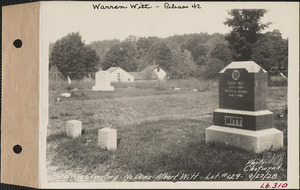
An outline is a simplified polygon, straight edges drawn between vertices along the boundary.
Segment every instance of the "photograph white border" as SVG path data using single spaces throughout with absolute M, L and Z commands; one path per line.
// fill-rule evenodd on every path
M 226 189 L 237 189 L 248 188 L 246 189 L 258 188 L 263 184 L 269 181 L 253 181 L 249 182 L 225 181 L 220 182 L 212 181 L 188 182 L 111 182 L 95 183 L 91 182 L 81 183 L 77 182 L 73 183 L 51 183 L 47 182 L 46 169 L 46 138 L 48 119 L 48 80 L 49 44 L 50 40 L 48 34 L 52 32 L 45 30 L 45 24 L 44 19 L 52 15 L 48 14 L 55 14 L 55 10 L 53 13 L 43 12 L 43 8 L 49 4 L 54 4 L 57 6 L 75 4 L 78 6 L 91 6 L 92 2 L 67 2 L 41 2 L 40 15 L 40 123 L 40 161 L 39 165 L 40 177 L 40 188 L 72 188 L 77 189 L 90 188 L 105 189 L 109 188 L 122 189 L 135 189 L 139 188 L 148 189 L 158 188 L 165 189 L 215 189 L 219 188 Z M 236 8 L 241 9 L 245 8 L 250 9 L 258 9 L 256 8 L 268 9 L 273 6 L 281 6 L 283 10 L 283 14 L 288 10 L 290 20 L 288 20 L 289 32 L 289 40 L 288 75 L 289 73 L 288 82 L 288 144 L 287 179 L 288 186 L 286 189 L 299 187 L 299 6 L 298 2 L 211 2 L 200 2 L 204 10 L 206 5 L 225 6 L 228 10 Z M 129 3 L 131 2 L 109 2 L 109 4 L 116 4 Z M 158 4 L 164 2 L 148 2 Z M 66 10 L 66 15 L 68 14 L 68 10 Z

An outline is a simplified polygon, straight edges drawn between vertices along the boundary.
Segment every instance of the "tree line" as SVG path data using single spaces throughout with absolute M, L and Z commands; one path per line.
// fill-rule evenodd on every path
M 129 72 L 140 71 L 149 65 L 156 64 L 160 66 L 167 71 L 169 77 L 179 79 L 194 77 L 207 79 L 215 77 L 219 71 L 232 61 L 244 61 L 253 60 L 269 72 L 272 69 L 283 70 L 287 69 L 288 57 L 288 43 L 287 39 L 283 39 L 279 30 L 275 30 L 271 32 L 261 33 L 270 23 L 260 23 L 260 20 L 266 12 L 266 10 L 260 9 L 234 9 L 229 12 L 230 17 L 223 23 L 233 28 L 232 31 L 225 35 L 217 33 L 213 34 L 201 33 L 178 35 L 165 38 L 128 36 L 125 40 L 108 40 L 91 42 L 90 44 L 85 44 L 82 39 L 80 33 L 71 33 L 52 44 L 50 48 L 50 67 L 54 65 L 66 76 L 69 76 L 74 79 L 80 79 L 91 74 L 101 68 L 105 70 L 111 67 L 120 67 Z

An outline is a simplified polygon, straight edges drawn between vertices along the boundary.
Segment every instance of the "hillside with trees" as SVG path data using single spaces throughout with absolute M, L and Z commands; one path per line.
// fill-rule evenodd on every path
M 110 67 L 117 66 L 121 67 L 129 72 L 140 71 L 149 65 L 155 64 L 159 65 L 167 71 L 170 78 L 175 78 L 180 79 L 194 77 L 200 77 L 209 78 L 214 77 L 218 70 L 212 72 L 215 74 L 205 74 L 205 68 L 209 68 L 211 64 L 218 64 L 218 69 L 230 63 L 232 59 L 230 50 L 229 50 L 227 41 L 225 39 L 225 35 L 217 33 L 210 35 L 206 33 L 175 35 L 167 38 L 149 37 L 132 37 L 127 38 L 123 41 L 109 40 L 92 42 L 89 46 L 94 49 L 99 57 L 103 58 L 99 67 L 106 69 Z M 211 66 L 215 68 L 214 65 Z
M 86 44 L 82 41 L 79 33 L 75 33 L 69 34 L 51 45 L 50 61 L 50 65 L 56 65 L 59 70 L 65 75 L 69 75 L 76 79 L 80 79 L 89 73 L 95 71 L 100 68 L 105 69 L 118 66 L 129 72 L 134 72 L 143 70 L 147 65 L 157 64 L 166 70 L 169 78 L 181 79 L 194 77 L 207 79 L 214 78 L 220 70 L 232 61 L 244 61 L 253 60 L 268 71 L 272 70 L 286 70 L 288 66 L 288 39 L 283 39 L 279 30 L 263 33 L 261 32 L 271 23 L 261 23 L 260 20 L 267 11 L 261 9 L 249 10 L 242 10 L 234 9 L 229 12 L 230 17 L 223 24 L 230 26 L 233 30 L 228 34 L 213 33 L 215 34 L 200 33 L 176 35 L 165 38 L 159 38 L 154 36 L 146 37 L 128 36 L 125 40 L 121 41 L 116 39 L 112 40 L 96 41 Z M 75 74 L 77 72 L 82 74 Z

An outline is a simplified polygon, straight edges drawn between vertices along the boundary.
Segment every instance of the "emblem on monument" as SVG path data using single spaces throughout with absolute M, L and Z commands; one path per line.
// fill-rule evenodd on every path
M 240 72 L 238 70 L 234 70 L 232 73 L 232 77 L 234 80 L 238 80 L 240 76 Z

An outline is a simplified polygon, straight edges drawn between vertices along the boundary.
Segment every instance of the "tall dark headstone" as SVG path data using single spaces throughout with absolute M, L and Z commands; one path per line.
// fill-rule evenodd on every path
M 273 128 L 274 124 L 274 118 L 273 113 L 268 110 L 266 101 L 268 85 L 268 73 L 253 61 L 245 61 L 243 62 L 233 62 L 223 69 L 219 74 L 219 108 L 213 112 L 213 126 L 208 127 L 206 130 L 206 142 L 211 142 L 216 141 L 239 147 L 249 151 L 258 153 L 271 148 L 279 148 L 283 146 L 283 133 L 277 129 Z

